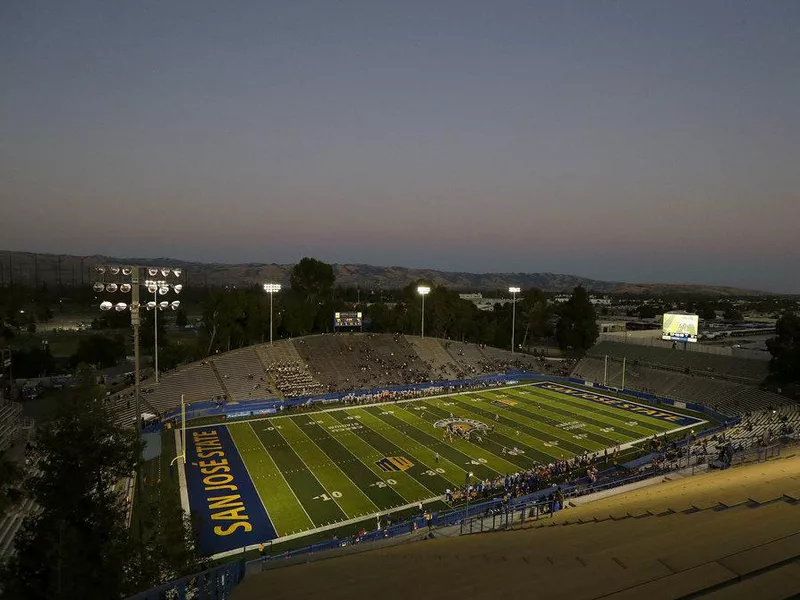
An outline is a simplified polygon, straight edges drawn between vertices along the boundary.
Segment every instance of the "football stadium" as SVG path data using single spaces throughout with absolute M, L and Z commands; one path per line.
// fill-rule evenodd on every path
M 200 550 L 218 566 L 136 597 L 155 598 L 168 589 L 204 589 L 224 585 L 233 598 L 259 598 L 265 586 L 343 598 L 401 583 L 408 569 L 420 570 L 427 585 L 440 585 L 438 576 L 470 578 L 475 564 L 490 564 L 499 574 L 536 563 L 530 574 L 544 590 L 568 590 L 568 597 L 640 597 L 658 588 L 671 598 L 718 591 L 721 597 L 749 597 L 757 582 L 790 581 L 796 576 L 800 537 L 795 514 L 800 484 L 794 433 L 800 425 L 797 404 L 756 386 L 763 365 L 734 358 L 601 341 L 580 361 L 549 359 L 473 344 L 417 336 L 347 332 L 285 339 L 218 354 L 165 375 L 158 384 L 144 383 L 144 410 L 154 417 L 145 429 L 149 447 L 143 489 L 157 479 L 168 481 L 197 528 Z M 133 423 L 128 389 L 111 398 L 121 425 Z M 470 582 L 471 593 L 492 598 L 492 588 Z M 700 543 L 684 544 L 687 537 L 714 531 Z M 324 582 L 340 576 L 335 592 Z M 758 534 L 753 532 L 750 513 L 759 520 Z M 380 578 L 364 578 L 363 572 L 381 572 Z

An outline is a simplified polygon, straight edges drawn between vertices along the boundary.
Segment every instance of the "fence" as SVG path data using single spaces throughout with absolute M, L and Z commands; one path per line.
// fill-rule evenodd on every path
M 233 590 L 244 577 L 245 573 L 245 560 L 239 560 L 214 567 L 194 575 L 187 576 L 167 583 L 130 597 L 126 600 L 162 600 L 166 598 L 173 600 L 223 600 L 230 597 Z

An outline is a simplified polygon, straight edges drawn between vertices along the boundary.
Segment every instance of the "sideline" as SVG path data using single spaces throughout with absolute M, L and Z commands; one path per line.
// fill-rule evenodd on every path
M 271 545 L 277 544 L 321 532 L 334 529 L 364 521 L 371 517 L 362 516 L 305 531 L 273 539 L 269 541 Z M 396 512 L 416 507 L 421 504 L 437 501 L 444 501 L 446 496 L 442 495 L 437 497 L 415 502 L 378 512 L 373 515 L 375 518 Z M 248 551 L 258 549 L 259 544 L 252 544 L 239 549 L 231 550 L 212 555 L 208 558 L 215 560 L 244 553 Z
M 183 451 L 180 433 L 180 428 L 175 428 L 174 430 L 176 449 L 176 457 L 183 455 L 184 459 L 176 461 L 177 465 L 181 506 L 186 516 L 190 516 L 190 508 L 185 469 L 185 454 Z

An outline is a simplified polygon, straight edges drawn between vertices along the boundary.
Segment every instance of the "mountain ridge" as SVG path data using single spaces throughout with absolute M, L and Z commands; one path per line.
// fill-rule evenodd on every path
M 362 263 L 332 263 L 337 285 L 364 288 L 396 289 L 421 279 L 437 285 L 441 285 L 461 291 L 487 292 L 505 289 L 512 285 L 528 288 L 535 287 L 548 292 L 569 292 L 579 284 L 598 293 L 621 294 L 626 293 L 637 296 L 671 294 L 697 294 L 729 296 L 773 295 L 768 292 L 726 286 L 673 283 L 641 283 L 599 280 L 575 275 L 549 272 L 498 272 L 476 273 L 396 266 L 379 266 Z M 188 282 L 196 282 L 210 286 L 259 284 L 267 280 L 288 284 L 293 264 L 266 263 L 262 262 L 234 263 L 188 261 L 163 257 L 157 258 L 115 257 L 97 254 L 89 255 L 62 255 L 16 251 L 0 251 L 0 287 L 13 283 L 38 284 L 85 285 L 93 281 L 92 268 L 98 264 L 118 264 L 167 265 L 185 268 Z

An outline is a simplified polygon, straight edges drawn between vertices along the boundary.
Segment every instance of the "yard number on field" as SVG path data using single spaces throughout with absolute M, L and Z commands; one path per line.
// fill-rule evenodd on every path
M 328 494 L 324 493 L 320 495 L 313 497 L 313 499 L 319 499 L 323 501 L 330 501 L 332 498 L 337 499 L 342 497 L 342 493 L 338 491 L 331 491 L 329 496 Z
M 384 482 L 385 481 L 378 481 L 372 484 L 370 484 L 371 487 L 384 488 L 388 486 L 386 485 L 396 485 L 397 481 L 393 479 L 388 479 Z

